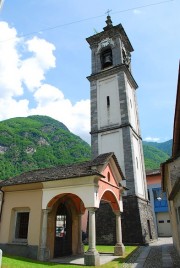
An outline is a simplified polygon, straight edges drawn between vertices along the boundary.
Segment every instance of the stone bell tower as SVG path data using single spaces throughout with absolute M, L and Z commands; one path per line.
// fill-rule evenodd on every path
M 112 24 L 111 18 L 108 14 L 105 27 L 103 31 L 86 39 L 90 46 L 91 50 L 91 58 L 92 74 L 87 78 L 90 82 L 91 98 L 91 138 L 92 156 L 93 158 L 103 153 L 110 152 L 114 152 L 126 179 L 127 194 L 123 197 L 124 211 L 122 216 L 123 232 L 123 238 L 125 243 L 147 243 L 151 239 L 156 238 L 152 212 L 147 196 L 147 191 L 143 152 L 142 147 L 142 141 L 140 131 L 136 94 L 137 84 L 131 72 L 131 52 L 133 52 L 133 48 L 123 27 L 121 24 L 114 26 Z

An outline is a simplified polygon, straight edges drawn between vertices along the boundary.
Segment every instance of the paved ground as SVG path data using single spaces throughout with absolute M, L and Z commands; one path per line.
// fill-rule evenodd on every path
M 123 267 L 126 268 L 130 268 L 128 267 L 135 268 L 180 268 L 180 259 L 177 254 L 173 246 L 172 238 L 159 238 L 158 241 L 153 243 L 148 246 L 146 246 L 140 247 L 138 251 L 133 255 L 132 256 Z
M 131 256 L 127 262 L 123 264 L 122 268 L 180 268 L 180 259 L 177 254 L 173 246 L 172 238 L 159 238 L 158 241 L 153 243 L 148 246 L 142 246 Z M 70 256 L 72 257 L 69 257 L 53 259 L 52 262 L 62 263 L 66 263 L 76 264 L 80 266 L 84 264 L 84 257 L 82 256 L 74 256 L 76 257 Z M 100 263 L 103 264 L 109 262 L 114 259 L 119 257 L 116 257 L 111 254 L 101 254 L 100 257 Z
M 82 256 L 71 256 L 60 258 L 52 259 L 51 261 L 55 263 L 70 264 L 75 264 L 80 266 L 84 265 L 84 256 L 80 255 Z M 112 254 L 101 254 L 100 257 L 100 265 L 107 263 L 117 258 L 119 258 L 117 255 L 117 257 Z

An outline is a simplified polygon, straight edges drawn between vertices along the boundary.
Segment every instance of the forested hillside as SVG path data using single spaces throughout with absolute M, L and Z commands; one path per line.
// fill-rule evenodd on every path
M 21 173 L 25 171 L 53 166 L 60 164 L 66 164 L 84 161 L 90 159 L 90 146 L 79 137 L 70 132 L 65 125 L 47 116 L 30 116 L 26 118 L 14 118 L 0 122 L 0 179 L 5 179 Z
M 153 147 L 154 147 L 162 151 L 168 155 L 169 156 L 171 156 L 172 150 L 172 140 L 172 139 L 165 142 L 160 143 L 156 142 L 149 142 L 143 141 L 143 145 L 147 145 Z
M 31 116 L 24 118 L 14 118 L 0 122 L 0 179 L 6 179 L 26 171 L 54 166 L 60 164 L 70 164 L 74 162 L 78 162 L 85 161 L 90 159 L 90 145 L 88 144 L 79 137 L 70 132 L 66 126 L 58 121 L 46 116 Z M 160 164 L 170 157 L 170 155 L 172 144 L 172 140 L 164 143 L 159 143 L 143 142 L 143 147 L 145 159 L 145 166 L 147 170 L 155 169 L 159 168 Z
M 146 170 L 160 169 L 159 168 L 161 163 L 166 161 L 170 156 L 165 152 L 159 149 L 158 149 L 152 145 L 148 145 L 148 143 L 144 144 L 143 145 L 144 156 L 145 162 L 145 166 Z

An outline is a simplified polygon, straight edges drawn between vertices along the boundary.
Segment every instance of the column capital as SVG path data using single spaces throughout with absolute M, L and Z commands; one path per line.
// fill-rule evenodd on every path
M 46 208 L 48 209 L 42 209 L 43 214 L 48 214 L 51 210 L 51 208 Z
M 94 212 L 98 209 L 95 207 L 90 207 L 86 208 L 89 212 Z
M 113 211 L 116 216 L 120 216 L 121 217 L 122 212 L 120 211 Z

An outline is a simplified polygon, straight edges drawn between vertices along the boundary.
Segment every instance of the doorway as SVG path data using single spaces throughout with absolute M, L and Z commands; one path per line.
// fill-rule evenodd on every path
M 64 203 L 62 203 L 58 206 L 55 218 L 55 238 L 54 253 L 54 257 L 58 257 L 70 255 L 72 254 L 72 217 L 71 213 L 67 207 Z

